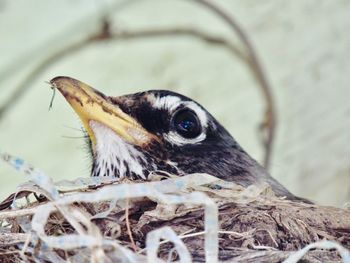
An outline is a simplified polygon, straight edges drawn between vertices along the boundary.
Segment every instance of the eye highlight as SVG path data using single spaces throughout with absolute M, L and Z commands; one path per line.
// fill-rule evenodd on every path
M 192 139 L 197 137 L 201 134 L 202 130 L 202 128 L 199 120 L 196 114 L 192 110 L 185 108 L 187 109 L 182 109 L 176 112 L 175 113 L 172 119 L 172 127 L 177 133 L 183 137 L 188 139 Z

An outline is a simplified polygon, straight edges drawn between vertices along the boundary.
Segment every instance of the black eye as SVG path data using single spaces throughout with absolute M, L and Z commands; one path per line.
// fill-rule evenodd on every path
M 188 139 L 195 138 L 201 134 L 202 128 L 199 120 L 197 116 L 192 110 L 187 109 L 183 109 L 178 111 L 174 114 L 174 115 L 172 119 L 172 124 L 175 131 L 183 137 Z

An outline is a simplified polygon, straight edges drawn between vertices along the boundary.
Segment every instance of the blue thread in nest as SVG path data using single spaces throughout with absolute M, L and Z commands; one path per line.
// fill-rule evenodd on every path
M 17 159 L 19 158 L 15 159 L 15 167 L 18 171 L 23 166 L 24 162 L 22 159 Z

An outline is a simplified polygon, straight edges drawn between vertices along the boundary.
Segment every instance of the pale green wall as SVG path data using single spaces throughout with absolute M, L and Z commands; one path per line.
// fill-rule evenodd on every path
M 350 1 L 345 0 L 323 1 L 318 0 L 292 1 L 227 0 L 219 2 L 228 9 L 246 29 L 254 43 L 273 86 L 280 121 L 272 164 L 272 174 L 294 192 L 326 204 L 341 205 L 350 199 L 350 86 L 350 36 L 347 32 L 350 27 Z M 66 127 L 80 128 L 79 121 L 62 97 L 57 94 L 52 111 L 47 111 L 52 92 L 44 82 L 57 75 L 68 75 L 86 82 L 110 95 L 117 95 L 155 88 L 171 89 L 185 94 L 199 101 L 225 125 L 248 152 L 258 159 L 262 159 L 262 151 L 257 135 L 257 127 L 263 114 L 263 104 L 258 88 L 246 66 L 223 50 L 190 38 L 163 38 L 143 41 L 130 41 L 103 43 L 88 46 L 71 56 L 52 65 L 37 78 L 35 82 L 27 87 L 28 91 L 15 107 L 0 122 L 0 149 L 22 157 L 57 180 L 88 175 L 88 162 L 82 139 L 69 139 L 62 136 L 80 136 L 79 132 Z M 195 27 L 230 37 L 230 30 L 207 11 L 197 7 L 189 1 L 138 1 L 118 11 L 113 1 L 56 1 L 50 0 L 23 1 L 2 1 L 0 7 L 0 77 L 0 103 L 4 102 L 15 86 L 31 69 L 50 53 L 95 29 L 101 10 L 111 10 L 115 26 L 132 29 L 178 25 Z M 12 192 L 17 184 L 26 178 L 0 162 L 0 197 Z

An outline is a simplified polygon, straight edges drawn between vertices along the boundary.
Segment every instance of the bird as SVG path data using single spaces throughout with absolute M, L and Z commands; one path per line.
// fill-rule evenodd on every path
M 58 89 L 77 114 L 81 120 L 87 135 L 92 157 L 91 176 L 109 176 L 134 180 L 147 180 L 150 174 L 159 171 L 180 176 L 195 173 L 206 173 L 245 187 L 266 182 L 277 196 L 294 201 L 310 203 L 309 200 L 294 195 L 289 190 L 276 180 L 255 160 L 245 151 L 224 127 L 202 106 L 195 101 L 183 95 L 167 90 L 150 90 L 116 97 L 108 96 L 84 83 L 71 77 L 60 76 L 52 79 L 50 83 L 54 89 Z

